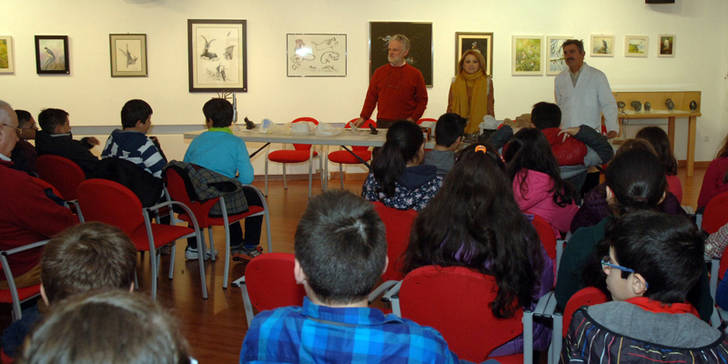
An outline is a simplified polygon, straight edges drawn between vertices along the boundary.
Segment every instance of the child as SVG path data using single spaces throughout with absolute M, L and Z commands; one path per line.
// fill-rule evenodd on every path
M 454 113 L 446 113 L 441 116 L 436 123 L 435 132 L 435 136 L 436 144 L 433 150 L 426 152 L 423 164 L 437 166 L 437 175 L 444 176 L 449 172 L 455 161 L 454 153 L 461 143 L 463 138 L 465 125 L 467 120 Z
M 18 142 L 12 152 L 11 158 L 13 162 L 12 168 L 23 171 L 33 176 L 37 176 L 36 162 L 37 154 L 34 146 L 27 141 L 29 139 L 35 139 L 37 130 L 36 122 L 28 111 L 17 109 L 19 110 L 15 110 L 18 121 L 18 126 L 21 131 Z
M 562 353 L 561 362 L 579 363 L 608 361 L 610 357 L 627 361 L 671 363 L 688 362 L 724 362 L 728 341 L 721 333 L 700 319 L 695 308 L 686 301 L 688 293 L 697 283 L 704 267 L 702 236 L 687 218 L 650 211 L 639 211 L 623 216 L 608 227 L 605 242 L 609 247 L 609 254 L 600 261 L 608 289 L 614 301 L 580 309 L 574 314 Z
M 295 264 L 293 273 L 297 282 L 304 285 L 306 293 L 302 307 L 290 306 L 262 312 L 255 316 L 244 340 L 240 356 L 240 363 L 257 362 L 359 362 L 363 363 L 396 362 L 429 362 L 446 363 L 457 362 L 456 356 L 448 349 L 447 344 L 436 330 L 418 325 L 412 321 L 383 313 L 376 309 L 368 308 L 367 296 L 379 281 L 387 263 L 387 250 L 384 226 L 371 204 L 346 191 L 329 191 L 311 199 L 298 225 L 295 237 Z
M 52 154 L 67 158 L 78 164 L 87 176 L 92 174 L 98 162 L 98 158 L 89 151 L 100 142 L 94 137 L 87 137 L 83 138 L 79 141 L 73 139 L 67 111 L 59 109 L 50 108 L 42 110 L 37 118 L 42 130 L 38 131 L 36 135 L 36 150 L 39 155 L 48 154 Z
M 720 193 L 728 191 L 728 135 L 727 135 L 722 146 L 719 151 L 716 157 L 710 164 L 705 172 L 699 195 L 697 204 L 699 213 L 703 211 L 711 199 Z
M 670 146 L 668 136 L 661 127 L 649 126 L 641 129 L 634 138 L 646 139 L 654 149 L 661 163 L 664 167 L 666 175 L 668 190 L 677 198 L 678 202 L 682 202 L 682 189 L 681 182 L 677 174 L 678 165 Z

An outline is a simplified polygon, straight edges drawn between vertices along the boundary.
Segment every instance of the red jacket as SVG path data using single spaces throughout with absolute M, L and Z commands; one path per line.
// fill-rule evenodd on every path
M 587 152 L 587 148 L 585 144 L 575 138 L 571 137 L 567 138 L 564 142 L 563 135 L 557 134 L 562 130 L 559 128 L 547 128 L 541 130 L 546 137 L 551 147 L 553 153 L 557 161 L 559 166 L 574 165 L 580 165 L 584 163 L 584 158 Z
M 69 227 L 78 223 L 78 219 L 67 209 L 47 197 L 43 187 L 35 182 L 36 178 L 30 176 L 24 172 L 12 169 L 9 162 L 0 160 L 0 200 L 2 204 L 0 211 L 0 249 L 5 250 L 21 246 L 38 241 L 47 239 Z M 42 248 L 8 256 L 9 263 L 14 276 L 23 274 L 39 263 L 42 252 Z M 1 272 L 0 279 L 5 279 Z
M 385 64 L 375 70 L 370 82 L 366 97 L 360 116 L 364 119 L 369 119 L 376 105 L 378 112 L 377 119 L 398 120 L 410 119 L 416 122 L 422 115 L 427 105 L 428 98 L 423 76 L 418 69 L 408 64 L 400 67 L 394 67 L 389 64 Z

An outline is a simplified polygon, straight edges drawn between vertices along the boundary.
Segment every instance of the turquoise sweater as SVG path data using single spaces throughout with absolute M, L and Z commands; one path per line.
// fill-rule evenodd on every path
M 243 139 L 232 134 L 229 128 L 209 128 L 211 129 L 196 137 L 191 143 L 185 154 L 184 159 L 185 162 L 196 164 L 231 178 L 235 178 L 238 173 L 237 179 L 244 184 L 250 184 L 253 180 L 254 176 L 254 172 L 245 143 Z

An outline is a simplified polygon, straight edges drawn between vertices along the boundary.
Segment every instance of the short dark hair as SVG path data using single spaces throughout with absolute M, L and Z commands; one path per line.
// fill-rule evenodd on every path
M 233 108 L 229 101 L 221 98 L 212 98 L 203 105 L 203 113 L 206 119 L 212 121 L 212 126 L 221 128 L 230 126 L 232 124 L 233 114 Z
M 651 299 L 665 303 L 685 302 L 690 290 L 695 286 L 704 269 L 704 242 L 702 236 L 693 223 L 683 216 L 651 211 L 635 211 L 613 221 L 607 228 L 605 238 L 606 244 L 614 249 L 615 257 L 618 264 L 632 269 L 643 277 L 649 285 L 644 295 Z
M 41 111 L 38 116 L 38 122 L 42 130 L 48 133 L 53 133 L 57 126 L 65 124 L 66 121 L 69 114 L 65 110 L 54 108 L 48 108 Z
M 562 114 L 560 108 L 555 103 L 539 102 L 534 105 L 531 112 L 531 120 L 535 127 L 540 130 L 551 128 L 560 127 Z
M 97 289 L 106 288 L 116 288 L 129 289 L 134 279 L 136 264 L 136 248 L 130 240 L 119 228 L 98 222 L 89 222 L 71 227 L 51 239 L 45 247 L 41 261 L 41 278 L 48 301 L 52 304 L 72 295 Z
M 666 190 L 667 184 L 664 169 L 656 155 L 643 148 L 633 148 L 625 151 L 618 151 L 613 159 L 609 164 L 606 171 L 606 184 L 613 192 L 617 201 L 612 212 L 618 215 L 624 214 L 632 210 L 656 208 Z
M 583 42 L 582 40 L 572 39 L 568 39 L 561 45 L 562 51 L 566 46 L 571 45 L 576 45 L 580 52 L 581 53 L 585 53 L 584 48 Z
M 150 105 L 146 102 L 140 99 L 132 99 L 125 103 L 121 110 L 121 120 L 123 128 L 131 128 L 135 127 L 138 121 L 145 123 L 153 111 Z
M 173 364 L 189 363 L 188 345 L 179 330 L 176 320 L 156 303 L 144 295 L 118 290 L 92 292 L 72 297 L 51 309 L 42 322 L 29 334 L 16 362 L 28 364 L 59 362 L 94 363 L 98 362 L 115 363 L 150 363 Z
M 20 128 L 24 127 L 24 124 L 30 121 L 32 118 L 31 114 L 28 111 L 20 109 L 16 109 L 15 111 L 17 116 L 18 122 L 18 127 Z
M 345 304 L 357 301 L 367 296 L 379 281 L 385 267 L 387 248 L 384 225 L 374 209 L 372 204 L 347 191 L 329 191 L 315 197 L 309 201 L 307 208 L 298 225 L 295 235 L 295 256 L 307 278 L 308 284 L 319 299 L 328 304 Z
M 436 144 L 438 145 L 447 147 L 453 144 L 457 139 L 459 137 L 464 135 L 464 130 L 466 123 L 466 119 L 455 113 L 447 113 L 440 116 L 436 124 L 435 133 Z
M 656 154 L 660 160 L 665 169 L 666 174 L 671 175 L 677 175 L 677 163 L 670 146 L 670 142 L 668 136 L 662 128 L 655 126 L 649 126 L 644 128 L 643 128 L 636 134 L 635 138 L 638 138 L 647 140 L 655 150 Z

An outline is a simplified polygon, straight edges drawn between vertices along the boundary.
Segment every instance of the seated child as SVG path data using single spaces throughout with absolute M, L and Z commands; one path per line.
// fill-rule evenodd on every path
M 677 175 L 678 169 L 678 165 L 671 148 L 668 136 L 662 128 L 655 126 L 649 126 L 643 128 L 636 134 L 635 138 L 647 140 L 654 149 L 659 159 L 665 170 L 668 188 L 668 191 L 674 195 L 679 203 L 682 202 L 682 187 L 680 179 Z
M 33 176 L 37 176 L 36 162 L 37 154 L 34 146 L 26 140 L 35 139 L 37 130 L 36 122 L 28 111 L 17 109 L 19 110 L 15 110 L 18 121 L 18 128 L 22 131 L 19 136 L 19 140 L 12 151 L 11 158 L 13 162 L 12 168 L 23 171 Z
M 155 302 L 141 294 L 134 294 L 120 290 L 97 291 L 70 298 L 52 309 L 48 316 L 32 333 L 23 347 L 18 359 L 17 363 L 59 363 L 63 362 L 86 363 L 150 363 L 169 364 L 198 363 L 188 356 L 188 345 L 178 328 L 176 320 Z
M 151 116 L 153 111 L 149 104 L 142 100 L 134 99 L 125 103 L 121 111 L 121 121 L 123 130 L 116 129 L 111 133 L 101 154 L 101 159 L 113 157 L 127 160 L 139 166 L 158 179 L 162 179 L 162 173 L 167 161 L 156 138 L 146 136 L 151 126 Z
M 436 144 L 433 150 L 426 151 L 423 164 L 437 166 L 437 174 L 443 176 L 447 174 L 455 163 L 455 152 L 461 143 L 463 138 L 465 125 L 467 120 L 454 113 L 447 113 L 440 116 L 436 124 L 435 131 L 435 138 Z
M 699 318 L 696 309 L 686 301 L 688 293 L 697 283 L 704 267 L 702 236 L 687 218 L 650 211 L 638 211 L 621 217 L 608 227 L 604 243 L 609 246 L 609 255 L 602 259 L 601 264 L 613 301 L 580 309 L 574 313 L 562 352 L 561 362 L 577 363 L 602 362 L 610 358 L 619 358 L 631 362 L 670 363 L 691 362 L 723 362 L 728 345 L 726 337 Z
M 233 135 L 230 128 L 233 118 L 233 107 L 226 99 L 214 98 L 204 103 L 203 112 L 208 130 L 195 138 L 190 144 L 184 156 L 184 162 L 191 163 L 213 171 L 232 179 L 236 178 L 242 184 L 251 184 L 255 175 L 244 140 L 240 137 Z M 229 229 L 231 249 L 241 251 L 251 258 L 259 255 L 261 251 L 259 246 L 263 216 L 245 218 L 245 238 L 243 234 L 239 221 L 229 225 Z M 185 255 L 188 260 L 198 259 L 197 244 L 195 238 L 189 238 Z M 254 191 L 246 188 L 244 192 L 248 205 L 261 205 L 262 202 Z
M 39 155 L 48 154 L 52 154 L 67 158 L 76 163 L 84 171 L 87 176 L 92 174 L 98 162 L 98 158 L 89 150 L 100 143 L 95 137 L 87 137 L 83 138 L 79 141 L 73 139 L 67 111 L 59 109 L 49 108 L 40 112 L 38 116 L 38 121 L 42 130 L 38 131 L 36 135 L 36 150 Z
M 384 225 L 371 204 L 346 191 L 328 191 L 311 199 L 298 225 L 295 237 L 295 258 L 294 275 L 297 282 L 304 285 L 306 293 L 302 307 L 292 306 L 261 312 L 254 318 L 243 342 L 239 363 L 258 362 L 351 362 L 370 363 L 393 362 L 448 363 L 457 362 L 456 356 L 449 350 L 446 342 L 436 330 L 421 326 L 412 321 L 392 315 L 384 315 L 379 309 L 368 308 L 367 296 L 376 285 L 387 265 L 387 250 Z
M 126 235 L 118 228 L 98 222 L 90 222 L 69 228 L 50 240 L 45 247 L 41 261 L 41 296 L 44 303 L 41 307 L 52 306 L 69 296 L 101 288 L 112 288 L 133 290 L 134 275 L 136 266 L 136 248 Z M 28 333 L 42 317 L 37 304 L 23 311 L 21 320 L 15 321 L 2 333 L 2 352 L 11 357 L 15 357 L 17 351 Z

